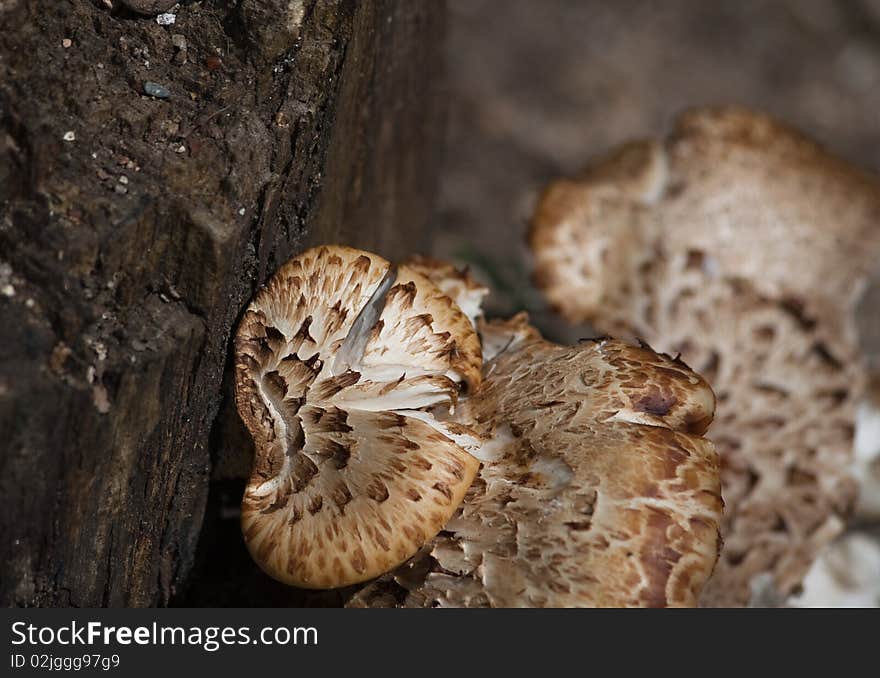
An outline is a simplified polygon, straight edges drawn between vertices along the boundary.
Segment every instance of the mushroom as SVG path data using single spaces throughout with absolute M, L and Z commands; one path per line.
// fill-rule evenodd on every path
M 482 350 L 475 329 L 485 288 L 447 263 L 417 257 L 396 268 L 376 255 L 334 245 L 306 251 L 283 266 L 247 308 L 236 337 L 236 402 L 258 450 L 241 509 L 244 537 L 255 560 L 271 577 L 303 587 L 337 587 L 388 574 L 360 591 L 351 604 L 374 604 L 388 582 L 407 580 L 408 605 L 572 606 L 577 605 L 693 605 L 718 556 L 721 506 L 718 464 L 712 445 L 701 436 L 712 419 L 715 398 L 708 384 L 679 361 L 608 338 L 567 348 L 544 341 L 522 313 L 509 321 L 481 322 Z
M 542 339 L 523 313 L 509 320 L 481 324 L 485 356 L 483 387 L 461 406 L 486 441 L 481 453 L 484 463 L 461 508 L 433 543 L 402 569 L 359 592 L 348 604 L 355 606 L 391 605 L 460 607 L 693 606 L 719 555 L 721 506 L 718 460 L 711 443 L 699 436 L 711 422 L 715 399 L 709 385 L 679 361 L 612 339 L 589 340 L 577 346 L 560 346 Z
M 854 531 L 843 536 L 821 553 L 804 580 L 804 590 L 789 601 L 790 605 L 796 607 L 844 607 L 875 608 L 880 606 L 880 545 L 875 535 L 864 532 Z
M 484 298 L 489 292 L 488 288 L 480 284 L 475 280 L 467 269 L 459 270 L 452 263 L 418 255 L 409 258 L 406 263 L 412 269 L 427 277 L 463 311 L 475 326 L 482 313 L 481 306 Z
M 457 507 L 477 472 L 479 461 L 467 451 L 481 443 L 469 428 L 443 418 L 463 391 L 479 388 L 481 360 L 479 340 L 472 324 L 462 311 L 427 278 L 408 265 L 395 268 L 379 256 L 335 245 L 308 250 L 285 264 L 256 296 L 244 314 L 235 338 L 235 389 L 237 408 L 256 445 L 255 459 L 242 504 L 242 529 L 250 554 L 269 575 L 288 584 L 311 588 L 339 587 L 376 577 L 411 557 L 443 527 Z
M 718 396 L 718 418 L 711 435 L 722 457 L 722 481 L 726 504 L 724 553 L 701 602 L 708 605 L 743 605 L 748 603 L 753 580 L 767 574 L 782 598 L 796 592 L 815 555 L 842 530 L 856 493 L 848 467 L 852 449 L 855 409 L 865 390 L 853 312 L 880 253 L 880 180 L 834 157 L 797 132 L 761 114 L 738 109 L 694 111 L 681 117 L 673 134 L 663 142 L 647 141 L 628 144 L 599 160 L 576 178 L 556 181 L 544 193 L 533 220 L 529 239 L 536 261 L 536 281 L 554 307 L 572 322 L 588 321 L 601 332 L 642 337 L 664 351 L 677 352 L 710 382 Z

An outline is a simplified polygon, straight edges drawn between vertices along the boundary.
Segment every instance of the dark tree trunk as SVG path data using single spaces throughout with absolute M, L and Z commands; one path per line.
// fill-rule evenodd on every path
M 7 605 L 154 605 L 172 602 L 267 602 L 257 596 L 220 596 L 187 581 L 258 577 L 233 530 L 236 480 L 217 480 L 207 515 L 211 468 L 224 460 L 223 449 L 247 455 L 223 378 L 233 327 L 250 297 L 280 263 L 308 244 L 335 241 L 370 248 L 394 258 L 423 248 L 442 138 L 440 77 L 444 5 L 404 0 L 241 0 L 182 2 L 170 27 L 103 0 L 0 0 L 0 486 L 0 603 Z

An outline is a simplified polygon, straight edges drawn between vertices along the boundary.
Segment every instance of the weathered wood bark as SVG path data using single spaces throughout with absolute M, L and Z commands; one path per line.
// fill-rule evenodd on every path
M 338 241 L 375 249 L 392 258 L 422 248 L 442 137 L 439 83 L 444 8 L 441 3 L 398 0 L 209 1 L 182 3 L 171 27 L 104 2 L 0 0 L 0 469 L 0 603 L 7 605 L 164 605 L 180 594 L 193 565 L 200 533 L 214 529 L 205 516 L 213 445 L 235 424 L 233 408 L 221 406 L 231 331 L 252 293 L 280 263 L 308 243 Z M 146 81 L 167 89 L 168 99 L 144 95 Z M 223 568 L 201 559 L 204 568 Z

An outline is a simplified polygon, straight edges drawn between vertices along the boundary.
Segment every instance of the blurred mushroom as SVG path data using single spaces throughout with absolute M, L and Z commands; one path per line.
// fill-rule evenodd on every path
M 880 522 L 880 268 L 869 281 L 859 299 L 856 316 L 860 350 L 867 370 L 868 387 L 866 396 L 859 405 L 856 421 L 856 433 L 854 447 L 853 471 L 859 485 L 859 496 L 855 511 L 855 519 L 867 522 Z
M 788 603 L 794 607 L 846 607 L 873 608 L 880 607 L 880 546 L 876 534 L 852 532 L 845 535 L 823 551 L 805 578 L 803 592 L 793 597 Z
M 300 587 L 329 588 L 359 582 L 386 572 L 414 554 L 442 528 L 459 504 L 480 464 L 465 448 L 478 446 L 480 441 L 466 427 L 440 419 L 455 404 L 461 389 L 479 387 L 481 358 L 478 337 L 469 319 L 428 279 L 406 265 L 395 269 L 381 257 L 344 247 L 323 247 L 306 251 L 283 266 L 253 300 L 244 315 L 235 338 L 236 402 L 241 416 L 255 442 L 256 456 L 242 506 L 242 527 L 247 545 L 256 562 L 272 577 Z
M 702 601 L 709 605 L 746 605 L 753 579 L 766 572 L 782 597 L 795 593 L 816 554 L 842 530 L 856 494 L 848 466 L 852 450 L 856 406 L 865 391 L 853 312 L 880 253 L 880 180 L 833 157 L 802 135 L 764 116 L 735 108 L 692 112 L 683 116 L 668 141 L 631 143 L 595 163 L 577 178 L 555 182 L 545 192 L 534 218 L 529 240 L 536 259 L 536 281 L 553 305 L 569 320 L 592 322 L 601 332 L 643 337 L 662 350 L 678 353 L 710 381 L 718 396 L 718 420 L 711 433 L 721 456 L 725 502 L 725 550 Z

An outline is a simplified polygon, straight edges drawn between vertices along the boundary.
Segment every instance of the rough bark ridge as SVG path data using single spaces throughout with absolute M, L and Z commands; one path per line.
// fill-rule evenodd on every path
M 7 605 L 165 605 L 179 592 L 193 564 L 208 493 L 210 461 L 209 436 L 221 410 L 222 382 L 231 330 L 251 294 L 281 262 L 309 242 L 340 240 L 392 256 L 420 248 L 432 196 L 440 137 L 438 77 L 443 21 L 443 5 L 389 0 L 209 1 L 181 3 L 172 26 L 129 12 L 118 2 L 0 0 L 0 341 L 0 493 L 6 501 L 0 519 L 0 603 Z

